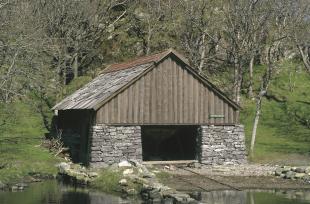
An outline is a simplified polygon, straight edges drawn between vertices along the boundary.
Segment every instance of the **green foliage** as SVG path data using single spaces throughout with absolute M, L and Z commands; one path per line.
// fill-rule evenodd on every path
M 164 181 L 170 177 L 171 177 L 171 174 L 168 173 L 163 171 L 158 172 L 160 173 L 156 173 L 156 179 L 157 177 L 160 181 Z
M 4 166 L 0 170 L 0 180 L 3 182 L 13 182 L 22 178 L 32 172 L 39 172 L 42 174 L 56 174 L 56 169 L 55 164 L 59 162 L 60 160 L 52 155 L 48 150 L 40 146 L 42 140 L 46 131 L 42 123 L 40 115 L 34 112 L 31 106 L 25 104 L 20 102 L 9 104 L 1 105 L 0 114 L 0 119 L 4 120 L 4 124 L 0 128 L 0 166 Z
M 119 192 L 121 191 L 120 187 L 118 183 L 122 176 L 120 171 L 114 171 L 110 169 L 104 169 L 99 173 L 99 177 L 90 185 L 95 188 L 105 192 Z
M 79 77 L 78 77 L 74 79 L 70 82 L 71 83 L 67 85 L 63 88 L 62 93 L 63 94 L 59 97 L 63 98 L 71 94 L 80 88 L 87 83 L 91 81 L 92 78 L 89 76 L 81 76 Z
M 310 128 L 303 121 L 309 121 L 310 109 L 308 104 L 304 102 L 310 102 L 310 95 L 306 94 L 310 89 L 310 78 L 303 70 L 300 64 L 296 62 L 286 61 L 279 65 L 278 73 L 272 83 L 268 92 L 269 99 L 263 99 L 261 118 L 259 123 L 253 161 L 266 162 L 278 162 L 295 163 L 299 161 L 304 164 L 310 160 L 306 159 L 310 152 Z M 246 141 L 248 148 L 250 142 L 255 110 L 255 101 L 244 99 L 244 108 L 241 113 L 240 120 L 245 125 L 246 135 Z M 256 89 L 259 87 L 259 71 L 263 68 L 261 67 L 256 67 L 257 73 L 256 72 L 255 85 Z

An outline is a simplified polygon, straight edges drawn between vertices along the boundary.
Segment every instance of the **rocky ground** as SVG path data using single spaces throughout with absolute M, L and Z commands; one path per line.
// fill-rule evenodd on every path
M 161 183 L 158 179 L 155 174 L 161 172 L 154 170 L 150 170 L 140 163 L 136 161 L 131 160 L 129 161 L 123 161 L 117 164 L 114 164 L 104 170 L 94 169 L 87 169 L 83 167 L 76 164 L 62 162 L 62 163 L 58 165 L 59 171 L 59 177 L 70 182 L 70 183 L 83 185 L 86 186 L 92 186 L 92 183 L 96 183 L 96 179 L 100 179 L 101 176 L 100 171 L 107 171 L 114 172 L 114 175 L 120 179 L 116 181 L 118 186 L 119 191 L 122 193 L 122 197 L 125 196 L 129 196 L 140 195 L 142 199 L 148 203 L 163 203 L 168 204 L 173 203 L 192 204 L 199 203 L 188 194 L 177 190 Z M 116 186 L 113 183 L 112 186 Z
M 252 164 L 244 165 L 208 166 L 196 163 L 195 164 L 179 166 L 171 165 L 162 165 L 158 166 L 150 165 L 143 165 L 136 161 L 123 161 L 104 169 L 98 169 L 86 168 L 76 164 L 63 162 L 58 165 L 59 173 L 59 177 L 67 180 L 71 183 L 92 187 L 92 183 L 98 182 L 106 187 L 106 181 L 110 178 L 102 177 L 104 172 L 110 172 L 107 177 L 116 177 L 110 181 L 110 185 L 116 186 L 120 193 L 127 196 L 140 195 L 143 200 L 153 202 L 157 201 L 167 203 L 198 203 L 194 200 L 196 192 L 205 192 L 217 190 L 235 190 L 237 191 L 247 189 L 310 189 L 310 167 L 294 167 L 284 166 L 256 165 Z M 14 185 L 8 186 L 0 182 L 0 190 L 5 188 L 13 191 L 22 190 L 29 185 L 26 183 L 19 183 Z M 31 182 L 37 182 L 41 179 L 36 179 Z M 39 176 L 32 175 L 31 179 Z
M 283 174 L 282 167 L 263 165 L 236 165 L 238 166 L 229 165 L 227 166 L 196 166 L 196 168 L 192 167 L 182 167 L 168 166 L 162 168 L 169 174 L 163 179 L 160 180 L 165 184 L 180 191 L 206 191 L 230 189 L 231 190 L 254 189 L 310 189 L 310 185 L 308 180 L 297 178 L 296 176 L 306 175 L 306 173 L 292 173 L 287 166 L 285 169 L 286 174 L 291 175 L 287 179 Z M 295 167 L 290 167 L 290 169 L 297 169 Z M 282 176 L 274 176 L 279 174 Z M 300 168 L 297 168 L 301 172 Z

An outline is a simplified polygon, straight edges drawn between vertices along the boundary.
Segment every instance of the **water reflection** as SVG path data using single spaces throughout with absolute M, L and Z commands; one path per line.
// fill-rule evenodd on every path
M 48 182 L 38 183 L 33 185 L 29 188 L 22 192 L 0 192 L 0 204 L 55 204 L 100 204 L 104 203 L 119 204 L 123 204 L 140 203 L 140 200 L 125 200 L 117 196 L 86 190 L 88 189 L 75 188 L 58 183 L 55 181 L 46 181 Z
M 235 191 L 226 190 L 222 191 L 203 192 L 201 195 L 201 202 L 208 204 L 310 204 L 310 191 L 304 190 L 257 190 L 239 191 Z
M 48 182 L 38 183 L 33 185 L 29 188 L 22 192 L 0 192 L 0 204 L 75 204 L 120 204 L 143 203 L 138 199 L 126 200 L 116 196 L 92 191 L 85 189 L 75 188 L 58 183 L 55 181 L 46 181 Z M 200 198 L 201 203 L 210 204 L 310 204 L 310 191 L 302 190 L 260 190 L 238 191 L 233 191 L 225 190 L 223 191 L 217 191 L 197 193 L 195 197 Z

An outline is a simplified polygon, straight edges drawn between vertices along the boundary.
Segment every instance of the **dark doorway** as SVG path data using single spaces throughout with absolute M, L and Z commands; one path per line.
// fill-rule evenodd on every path
M 155 125 L 151 126 L 142 126 L 142 139 L 143 161 L 161 161 L 184 160 L 192 160 L 196 159 L 197 130 L 198 126 L 160 126 Z

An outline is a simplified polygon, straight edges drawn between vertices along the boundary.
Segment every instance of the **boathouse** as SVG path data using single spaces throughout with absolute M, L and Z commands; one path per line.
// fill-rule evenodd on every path
M 87 165 L 96 166 L 104 166 L 127 159 L 133 159 L 141 161 L 197 161 L 207 164 L 223 164 L 227 163 L 238 164 L 246 162 L 246 153 L 244 141 L 244 131 L 243 126 L 239 124 L 239 106 L 209 81 L 190 66 L 186 59 L 175 51 L 170 49 L 161 53 L 140 58 L 123 63 L 111 65 L 104 69 L 102 73 L 80 89 L 64 99 L 53 107 L 58 119 L 58 127 L 61 131 L 64 143 L 70 148 L 72 157 L 75 162 L 81 162 Z

